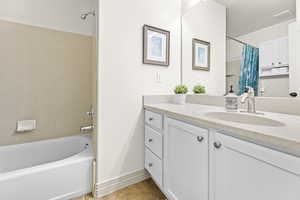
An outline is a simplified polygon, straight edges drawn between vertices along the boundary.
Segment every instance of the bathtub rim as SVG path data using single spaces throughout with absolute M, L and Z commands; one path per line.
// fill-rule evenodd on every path
M 37 143 L 43 144 L 41 143 L 47 143 L 51 141 L 61 140 L 65 138 L 73 138 L 80 137 L 87 138 L 90 142 L 92 139 L 92 134 L 87 134 L 89 133 L 84 134 L 80 133 L 81 134 L 78 134 L 67 136 L 51 138 L 47 139 L 43 139 L 35 141 L 28 142 L 17 144 L 11 144 L 0 146 L 0 152 L 2 149 L 11 148 L 12 148 L 16 146 L 22 147 L 23 146 L 27 146 Z
M 89 147 L 86 149 L 78 153 L 63 159 L 58 160 L 37 165 L 24 168 L 6 172 L 0 173 L 0 181 L 4 181 L 13 178 L 18 178 L 16 177 L 27 175 L 57 168 L 82 162 L 91 162 L 96 158 L 93 154 L 92 149 L 91 134 L 81 134 L 77 135 L 69 136 L 64 137 L 49 139 L 33 142 L 21 144 L 8 145 L 2 147 L 5 147 L 12 147 L 18 145 L 28 145 L 39 142 L 40 143 L 48 142 L 56 140 L 60 140 L 64 138 L 79 137 L 84 137 L 88 139 L 89 141 Z M 2 146 L 0 149 L 1 150 Z

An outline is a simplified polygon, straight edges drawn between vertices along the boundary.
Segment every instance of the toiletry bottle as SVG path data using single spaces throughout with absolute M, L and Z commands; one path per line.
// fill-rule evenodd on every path
M 238 97 L 234 92 L 232 84 L 230 87 L 230 91 L 229 92 L 225 97 L 225 107 L 227 111 L 231 111 L 234 112 L 238 111 Z

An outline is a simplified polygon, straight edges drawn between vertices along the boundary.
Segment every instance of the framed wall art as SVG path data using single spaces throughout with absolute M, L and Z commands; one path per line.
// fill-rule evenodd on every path
M 210 69 L 210 43 L 208 42 L 197 39 L 193 39 L 192 43 L 193 53 L 192 60 L 193 58 L 193 67 L 192 65 L 193 70 L 202 70 L 209 71 Z
M 169 66 L 170 54 L 170 32 L 165 30 L 150 26 L 146 25 L 144 25 L 143 30 L 143 63 L 146 64 L 158 65 L 165 66 Z

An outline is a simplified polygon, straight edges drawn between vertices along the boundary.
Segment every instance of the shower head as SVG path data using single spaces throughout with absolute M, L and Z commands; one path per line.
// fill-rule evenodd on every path
M 88 12 L 81 15 L 81 19 L 84 20 L 86 20 L 89 15 L 95 16 L 96 15 L 95 11 L 90 11 L 92 12 Z

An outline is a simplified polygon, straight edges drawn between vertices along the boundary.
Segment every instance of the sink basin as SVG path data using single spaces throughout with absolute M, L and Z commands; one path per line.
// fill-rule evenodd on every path
M 253 114 L 243 114 L 239 113 L 219 112 L 209 112 L 205 114 L 205 115 L 209 117 L 225 121 L 234 122 L 249 125 L 263 126 L 274 127 L 280 127 L 285 126 L 285 124 L 281 122 L 271 119 Z

